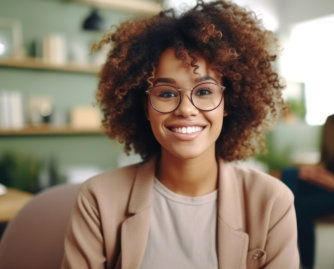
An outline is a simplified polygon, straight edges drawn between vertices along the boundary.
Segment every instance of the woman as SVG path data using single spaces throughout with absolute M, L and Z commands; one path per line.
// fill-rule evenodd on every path
M 295 195 L 295 204 L 297 216 L 298 235 L 298 239 L 302 268 L 313 268 L 315 261 L 315 220 L 334 213 L 334 131 L 334 115 L 329 115 L 323 127 L 320 151 L 320 163 L 312 166 L 303 166 L 298 169 L 294 168 L 285 169 L 282 176 L 283 181 L 291 188 Z
M 65 255 L 62 268 L 183 268 L 298 268 L 298 259 L 295 216 L 292 193 L 279 181 L 265 174 L 235 166 L 231 161 L 247 158 L 255 153 L 259 144 L 263 142 L 263 134 L 277 117 L 283 102 L 281 96 L 282 86 L 270 63 L 276 58 L 273 49 L 275 40 L 270 32 L 264 30 L 253 14 L 231 3 L 220 1 L 205 4 L 200 0 L 195 7 L 178 17 L 168 10 L 153 18 L 123 23 L 113 32 L 106 35 L 99 45 L 112 42 L 112 47 L 101 73 L 97 98 L 104 114 L 103 122 L 109 136 L 123 142 L 127 152 L 133 150 L 142 156 L 143 162 L 94 177 L 83 184 L 73 211 L 65 243 Z

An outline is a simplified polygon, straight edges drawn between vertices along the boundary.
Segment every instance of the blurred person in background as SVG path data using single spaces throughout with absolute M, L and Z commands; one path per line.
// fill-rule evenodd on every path
M 299 248 L 302 266 L 306 269 L 310 269 L 314 267 L 315 259 L 315 220 L 319 218 L 334 214 L 334 115 L 329 115 L 322 129 L 320 148 L 320 162 L 315 165 L 302 166 L 298 168 L 289 168 L 284 170 L 282 174 L 282 179 L 291 189 L 295 196 L 295 205 L 297 217 L 298 237 Z

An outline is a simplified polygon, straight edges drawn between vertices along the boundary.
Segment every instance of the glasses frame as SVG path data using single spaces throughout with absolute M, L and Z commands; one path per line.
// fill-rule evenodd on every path
M 198 110 L 207 112 L 212 111 L 219 107 L 219 106 L 222 102 L 224 94 L 223 94 L 226 89 L 226 87 L 218 83 L 212 82 L 203 82 L 196 85 L 192 88 L 179 88 L 172 85 L 166 84 L 162 84 L 158 86 L 167 86 L 174 88 L 174 89 L 179 92 L 179 101 L 177 105 L 173 110 L 165 112 L 163 112 L 159 110 L 152 104 L 151 97 L 151 90 L 157 86 L 153 86 L 147 89 L 145 92 L 148 95 L 150 104 L 153 109 L 160 113 L 164 114 L 173 112 L 178 109 L 180 105 L 182 102 L 182 96 L 181 92 L 185 90 L 190 91 L 190 98 L 187 96 L 193 106 Z M 203 84 L 209 84 L 207 83 L 216 85 L 220 87 L 222 92 L 221 98 L 218 104 L 218 105 L 211 109 L 202 109 L 196 106 L 193 101 L 193 90 L 199 86 Z

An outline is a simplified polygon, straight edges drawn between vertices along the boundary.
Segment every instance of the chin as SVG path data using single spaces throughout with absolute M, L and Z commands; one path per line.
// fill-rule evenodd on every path
M 167 154 L 171 156 L 181 160 L 188 160 L 195 159 L 201 157 L 208 156 L 207 151 L 199 148 L 195 146 L 191 146 L 189 147 L 177 147 L 176 149 L 168 151 L 170 152 Z

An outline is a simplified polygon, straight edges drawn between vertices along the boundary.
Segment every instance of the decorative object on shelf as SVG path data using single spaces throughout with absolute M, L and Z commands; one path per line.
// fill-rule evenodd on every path
M 39 125 L 45 123 L 50 123 L 52 115 L 53 110 L 53 106 L 52 101 L 49 97 L 37 96 L 33 97 L 30 97 L 28 101 L 28 107 L 29 123 L 33 125 Z
M 86 64 L 90 62 L 90 51 L 89 46 L 80 41 L 71 41 L 68 48 L 69 52 L 69 60 L 74 62 L 78 64 L 81 64 L 88 65 Z
M 102 31 L 106 29 L 106 24 L 104 20 L 99 14 L 97 9 L 93 7 L 90 13 L 87 18 L 83 21 L 82 27 L 84 30 L 93 31 Z
M 22 30 L 21 23 L 17 20 L 14 19 L 0 18 L 0 58 L 7 57 L 5 58 L 11 57 L 15 58 L 19 58 L 24 56 L 24 51 L 22 45 Z
M 62 107 L 55 107 L 53 110 L 51 121 L 51 127 L 56 129 L 57 128 L 64 128 L 67 126 L 68 126 L 69 119 L 68 118 L 68 114 L 66 109 Z
M 65 37 L 61 34 L 50 34 L 43 39 L 42 53 L 42 57 L 43 61 L 54 64 L 58 65 L 62 65 L 66 63 L 67 61 L 67 54 L 66 41 Z
M 85 106 L 76 106 L 72 109 L 71 116 L 71 126 L 76 129 L 99 129 L 101 125 L 101 119 L 100 114 L 97 108 L 93 107 Z

